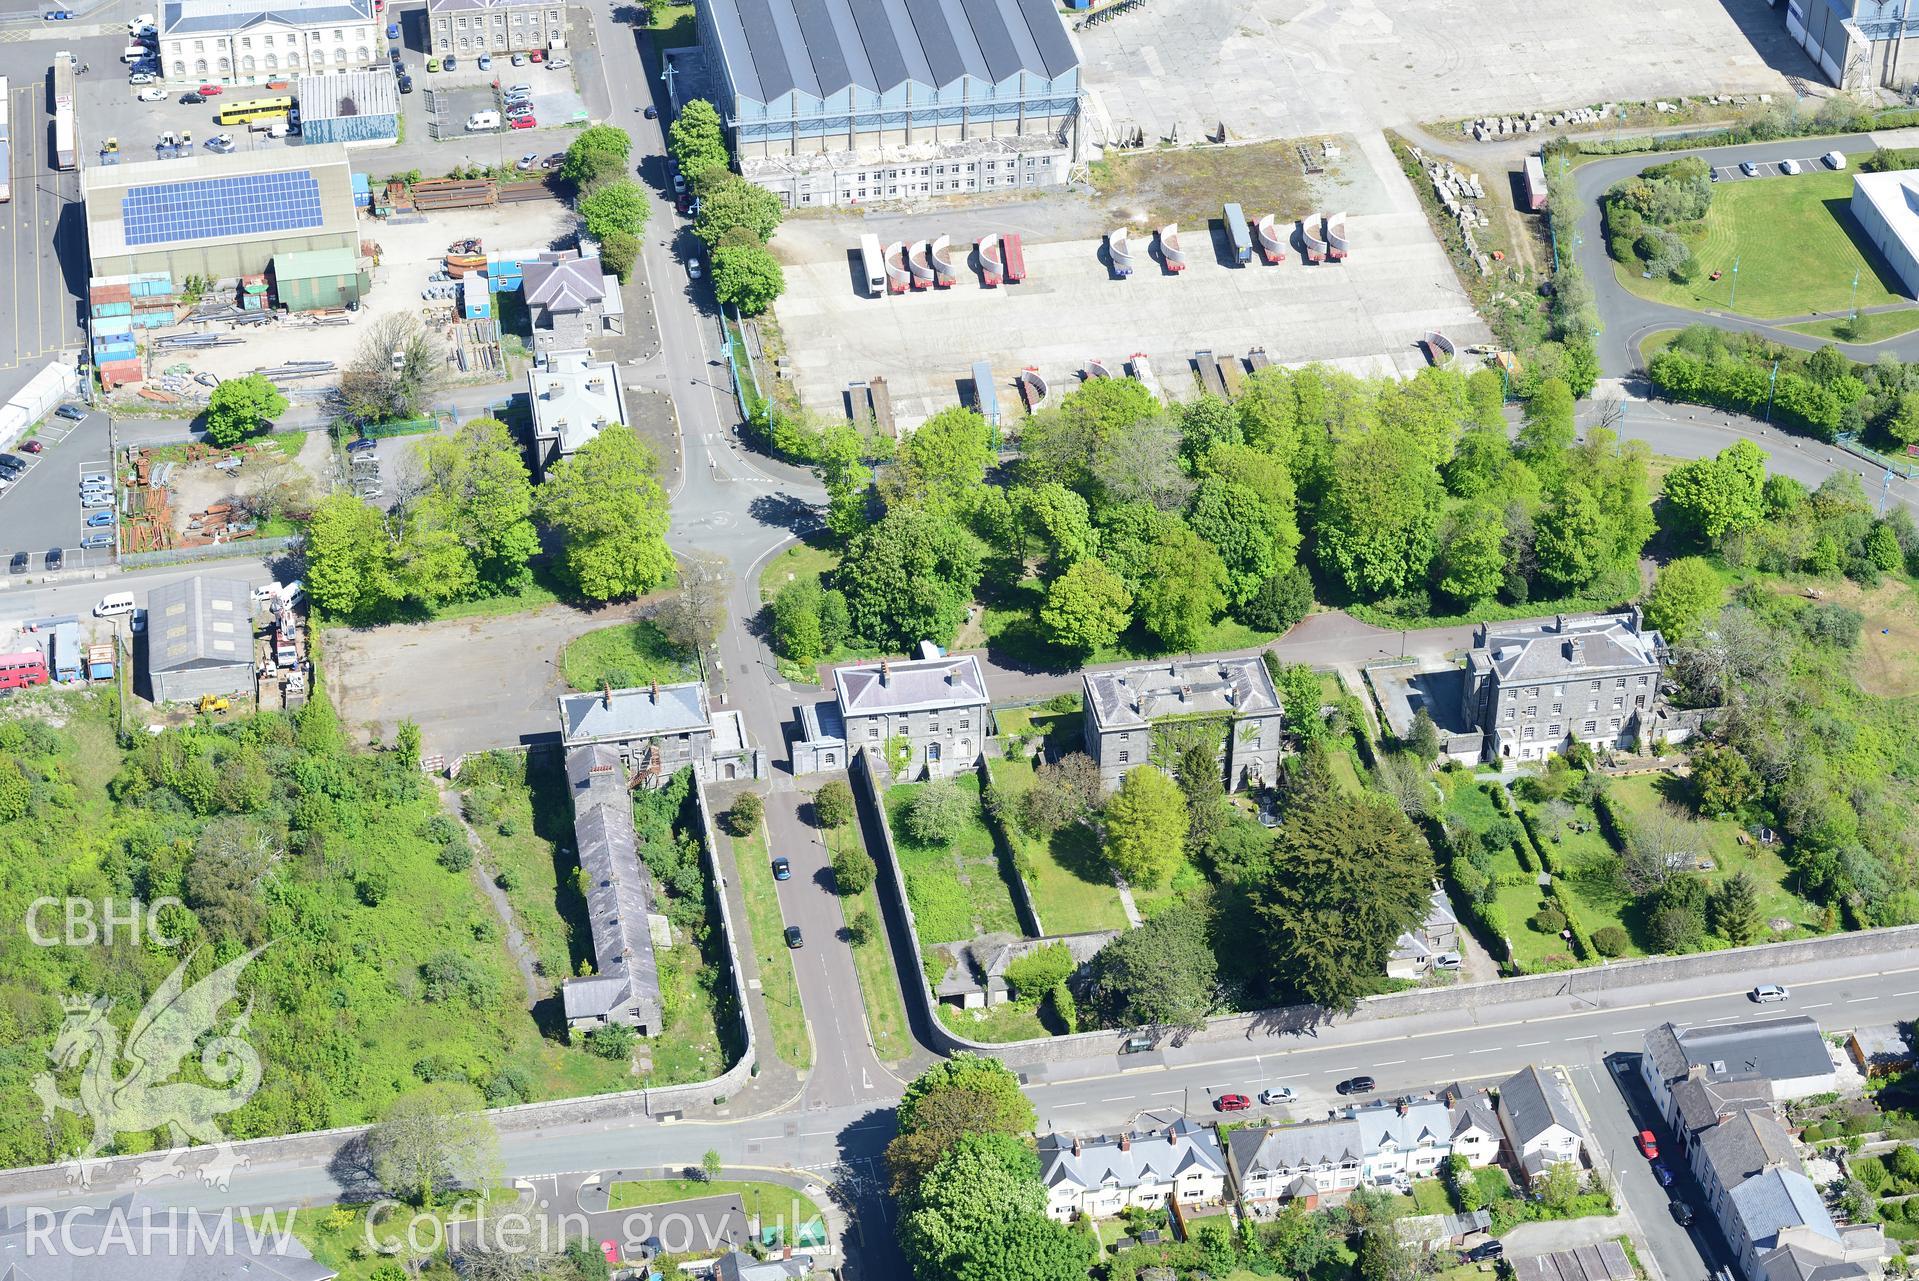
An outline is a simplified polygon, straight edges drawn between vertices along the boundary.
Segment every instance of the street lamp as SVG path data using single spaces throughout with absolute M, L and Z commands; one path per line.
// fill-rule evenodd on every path
M 1730 310 L 1736 307 L 1736 294 L 1740 260 L 1736 255 L 1732 270 L 1732 283 L 1728 306 Z
M 661 75 L 661 80 L 666 84 L 668 96 L 669 107 L 676 110 L 677 104 L 673 89 L 673 81 L 676 71 L 669 57 L 663 57 L 664 66 Z

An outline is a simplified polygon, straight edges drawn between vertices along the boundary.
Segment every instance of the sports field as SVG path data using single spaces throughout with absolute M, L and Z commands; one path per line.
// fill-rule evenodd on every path
M 1733 312 L 1766 320 L 1839 314 L 1854 306 L 1853 279 L 1858 278 L 1856 305 L 1863 308 L 1908 301 L 1891 272 L 1859 231 L 1849 209 L 1852 187 L 1851 173 L 1822 171 L 1798 175 L 1728 181 L 1716 184 L 1712 204 L 1698 231 L 1684 235 L 1699 260 L 1700 272 L 1693 284 L 1643 279 L 1637 270 L 1614 266 L 1621 281 L 1634 293 L 1649 300 L 1700 310 Z

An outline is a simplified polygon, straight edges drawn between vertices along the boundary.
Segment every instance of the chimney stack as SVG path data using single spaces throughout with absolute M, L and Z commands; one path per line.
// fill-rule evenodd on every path
M 1175 1126 L 1168 1126 L 1166 1133 L 1166 1138 L 1169 1145 L 1177 1146 L 1177 1134 Z
M 1130 1151 L 1130 1135 L 1126 1133 L 1122 1133 L 1119 1137 L 1119 1151 L 1126 1152 Z
M 891 682 L 890 663 L 887 659 L 882 659 L 880 665 L 880 679 L 882 686 L 890 687 Z
M 650 701 L 655 705 L 659 704 L 660 694 L 660 687 L 656 679 L 650 684 Z
M 610 709 L 612 689 L 610 679 L 603 677 L 603 693 L 602 702 L 604 708 Z
M 1081 1155 L 1081 1141 L 1079 1137 L 1075 1135 L 1072 1142 L 1072 1153 L 1076 1156 Z

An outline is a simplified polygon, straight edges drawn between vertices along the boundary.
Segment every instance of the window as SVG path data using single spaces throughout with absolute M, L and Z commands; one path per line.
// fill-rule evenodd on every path
M 1588 720 L 1584 722 L 1583 731 L 1586 735 L 1590 736 L 1596 733 L 1596 722 L 1592 720 Z
M 251 37 L 242 37 L 240 44 L 241 49 L 251 49 L 252 45 Z
M 836 753 L 829 752 L 824 754 L 823 759 L 823 765 L 828 768 L 833 768 L 836 764 Z
M 1555 686 L 1554 691 L 1554 695 L 1562 695 L 1566 692 L 1564 684 Z
M 1530 718 L 1537 716 L 1537 705 L 1529 705 L 1525 710 L 1525 715 Z
M 1526 740 L 1533 739 L 1535 732 L 1535 726 L 1529 725 L 1523 728 L 1522 738 Z
M 927 731 L 930 735 L 939 733 L 939 724 L 935 721 L 929 721 Z
M 1130 753 L 1125 750 L 1121 750 L 1118 754 L 1119 763 L 1124 764 L 1129 762 L 1130 758 Z
M 1596 699 L 1589 701 L 1588 712 L 1597 712 L 1599 705 L 1598 700 Z
M 1624 677 L 1616 679 L 1615 688 L 1622 689 L 1626 688 L 1626 681 Z
M 1552 706 L 1552 712 L 1556 715 L 1562 713 L 1562 704 L 1558 703 L 1554 703 Z
M 1635 708 L 1644 708 L 1646 701 L 1644 695 L 1635 696 L 1634 704 Z
M 1550 735 L 1556 738 L 1562 734 L 1562 726 L 1560 722 L 1555 722 L 1550 725 L 1549 730 Z
M 1615 709 L 1621 709 L 1624 705 L 1624 701 L 1623 697 L 1615 697 L 1612 701 L 1612 707 Z
M 880 736 L 880 729 L 877 723 L 870 725 L 868 734 L 869 740 L 877 740 Z
M 1590 684 L 1590 688 L 1593 690 L 1597 690 L 1601 688 L 1602 682 L 1598 680 L 1593 680 Z
M 1638 685 L 1643 688 L 1648 684 L 1648 678 L 1645 674 L 1638 677 Z
M 1621 718 L 1617 717 L 1613 717 L 1610 721 L 1610 727 L 1612 731 L 1617 732 L 1621 727 Z
M 344 38 L 344 29 L 335 29 L 332 34 L 333 40 L 337 43 L 343 42 Z
M 1514 719 L 1516 714 L 1516 708 L 1508 707 L 1503 711 L 1502 718 L 1509 721 Z

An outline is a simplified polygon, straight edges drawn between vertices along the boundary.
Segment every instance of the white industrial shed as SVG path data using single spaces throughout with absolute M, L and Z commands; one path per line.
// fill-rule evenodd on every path
M 1864 232 L 1898 277 L 1905 293 L 1919 298 L 1919 169 L 1856 174 L 1850 210 Z

